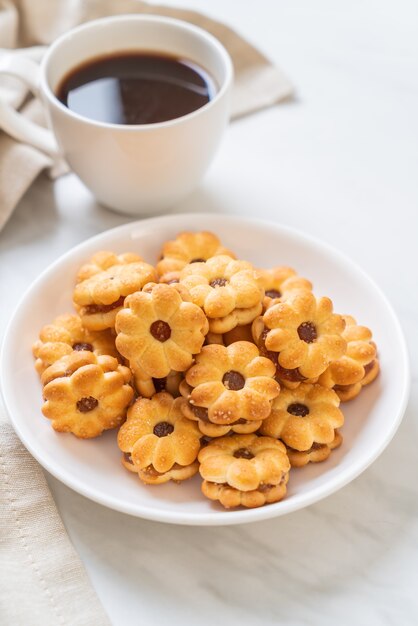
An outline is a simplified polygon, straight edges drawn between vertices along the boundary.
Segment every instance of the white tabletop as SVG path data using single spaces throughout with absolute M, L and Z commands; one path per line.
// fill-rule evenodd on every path
M 304 230 L 339 248 L 363 267 L 386 292 L 401 320 L 410 347 L 414 380 L 409 408 L 397 435 L 382 456 L 359 478 L 333 496 L 309 508 L 279 519 L 238 527 L 197 528 L 166 525 L 136 519 L 96 505 L 49 477 L 51 488 L 64 522 L 113 624 L 210 625 L 217 621 L 230 626 L 283 624 L 327 626 L 333 624 L 406 625 L 418 623 L 418 533 L 417 374 L 418 248 L 417 244 L 418 72 L 417 4 L 413 0 L 348 2 L 316 1 L 182 0 L 181 4 L 197 8 L 233 25 L 283 68 L 297 87 L 294 100 L 233 123 L 203 184 L 178 210 L 185 211 L 212 211 L 264 217 Z M 75 176 L 69 175 L 52 184 L 42 175 L 28 193 L 0 236 L 1 328 L 9 317 L 18 297 L 42 269 L 73 245 L 101 231 L 129 220 L 98 206 Z

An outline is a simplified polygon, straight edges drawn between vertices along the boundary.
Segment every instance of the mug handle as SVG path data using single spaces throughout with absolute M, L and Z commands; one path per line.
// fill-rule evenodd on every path
M 55 158 L 59 155 L 60 151 L 52 131 L 42 127 L 28 119 L 18 112 L 10 105 L 0 100 L 0 127 L 12 137 L 17 140 L 28 144 Z M 38 64 L 34 61 L 26 57 L 9 54 L 0 57 L 0 74 L 5 74 L 22 80 L 37 98 L 39 95 L 39 81 L 40 69 Z

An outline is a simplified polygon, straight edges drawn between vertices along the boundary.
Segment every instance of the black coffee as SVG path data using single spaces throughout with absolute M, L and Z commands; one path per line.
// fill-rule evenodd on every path
M 100 122 L 129 125 L 158 123 L 183 116 L 203 106 L 213 98 L 216 92 L 215 82 L 203 68 L 189 60 L 160 54 L 137 52 L 130 52 L 93 59 L 77 67 L 64 77 L 57 90 L 57 98 L 71 110 L 83 116 Z

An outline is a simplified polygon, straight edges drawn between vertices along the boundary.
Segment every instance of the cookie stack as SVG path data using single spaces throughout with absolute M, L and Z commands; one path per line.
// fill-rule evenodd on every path
M 334 314 L 331 299 L 313 295 L 311 282 L 284 265 L 269 270 L 257 269 L 222 246 L 217 236 L 208 232 L 186 233 L 165 244 L 155 269 L 135 253 L 98 252 L 77 273 L 73 299 L 76 312 L 60 316 L 43 328 L 33 348 L 36 368 L 42 379 L 44 400 L 43 411 L 55 430 L 86 438 L 99 436 L 104 430 L 119 428 L 117 439 L 124 467 L 147 484 L 160 484 L 171 480 L 180 482 L 200 472 L 203 494 L 227 507 L 255 507 L 280 500 L 285 496 L 290 468 L 323 461 L 343 442 L 339 430 L 345 421 L 339 403 L 352 399 L 378 375 L 379 366 L 370 330 L 357 324 L 353 317 Z

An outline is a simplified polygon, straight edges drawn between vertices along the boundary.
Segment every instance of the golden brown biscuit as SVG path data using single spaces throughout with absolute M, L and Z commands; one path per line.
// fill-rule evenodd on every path
M 379 371 L 379 364 L 377 358 L 376 346 L 372 339 L 372 332 L 366 327 L 358 325 L 353 317 L 344 315 L 346 326 L 342 335 L 347 343 L 347 352 L 341 358 L 331 363 L 320 377 L 318 382 L 322 385 L 334 389 L 342 401 L 350 400 L 359 394 L 363 386 L 368 384 L 375 379 Z
M 322 444 L 314 443 L 310 449 L 306 451 L 299 451 L 289 447 L 286 448 L 290 463 L 292 467 L 302 467 L 311 462 L 316 463 L 325 461 L 330 455 L 333 450 L 341 445 L 343 440 L 341 434 L 337 431 L 335 431 L 335 436 L 332 442 L 328 444 Z
M 308 379 L 301 374 L 298 368 L 292 369 L 288 369 L 281 366 L 279 362 L 279 353 L 267 350 L 265 343 L 265 340 L 269 331 L 266 329 L 262 315 L 254 320 L 252 327 L 253 340 L 258 347 L 262 356 L 264 356 L 272 361 L 276 369 L 275 378 L 282 388 L 283 387 L 293 389 L 299 386 L 301 382 L 306 382 L 313 383 L 317 382 L 318 377 Z
M 187 404 L 182 410 L 188 418 L 198 420 L 201 431 L 210 436 L 216 436 L 214 428 L 209 432 L 205 426 L 210 423 L 227 428 L 226 432 L 230 431 L 232 426 L 243 426 L 242 431 L 247 432 L 247 422 L 253 422 L 253 426 L 249 425 L 252 431 L 271 413 L 271 402 L 279 393 L 280 387 L 273 377 L 275 369 L 273 364 L 268 359 L 261 357 L 256 346 L 248 342 L 237 342 L 227 347 L 216 345 L 204 346 L 196 358 L 196 363 L 186 372 L 185 379 L 191 389 Z
M 78 351 L 83 350 L 91 351 L 98 355 L 102 355 L 106 354 L 118 358 L 118 354 L 115 344 L 115 336 L 108 330 L 95 332 L 86 330 L 82 325 L 80 317 L 76 314 L 65 314 L 57 317 L 52 323 L 45 326 L 40 330 L 39 340 L 34 343 L 33 348 L 33 354 L 36 360 L 35 365 L 37 372 L 41 375 L 45 369 L 62 357 L 69 354 L 74 350 Z
M 128 411 L 128 419 L 118 432 L 118 446 L 124 452 L 123 463 L 130 471 L 135 471 L 144 483 L 159 484 L 172 480 L 180 481 L 190 477 L 196 473 L 198 469 L 197 456 L 201 446 L 201 434 L 196 424 L 186 419 L 180 411 L 179 404 L 183 402 L 182 398 L 173 399 L 169 393 L 163 392 L 155 395 L 150 399 L 141 398 L 137 400 Z
M 116 265 L 122 265 L 137 262 L 142 262 L 143 258 L 135 253 L 130 253 L 130 252 L 117 255 L 113 252 L 109 251 L 99 251 L 92 256 L 90 260 L 79 269 L 76 278 L 77 283 L 84 281 L 92 276 L 110 268 Z
M 57 360 L 52 365 L 45 369 L 41 376 L 41 381 L 44 386 L 56 378 L 68 377 L 78 369 L 84 365 L 99 364 L 103 371 L 115 371 L 117 361 L 115 358 L 108 355 L 101 355 L 97 356 L 90 351 L 81 350 L 79 351 L 73 351 Z
M 73 296 L 74 304 L 80 315 L 83 326 L 91 330 L 103 330 L 107 328 L 114 328 L 116 315 L 119 310 L 123 307 L 124 299 L 128 295 L 141 290 L 144 285 L 157 279 L 155 269 L 149 264 L 142 262 L 135 262 L 123 264 L 114 265 L 107 269 L 95 274 L 76 285 Z
M 225 333 L 240 325 L 248 324 L 259 315 L 262 309 L 262 301 L 264 293 L 258 274 L 250 263 L 233 259 L 224 255 L 211 258 L 205 262 L 198 262 L 185 266 L 181 272 L 180 283 L 186 286 L 190 293 L 192 301 L 203 309 L 208 318 L 210 332 L 217 333 Z
M 218 500 L 226 508 L 241 506 L 252 508 L 280 500 L 286 495 L 286 485 L 288 481 L 290 466 L 285 447 L 282 443 L 269 437 L 260 437 L 253 435 L 233 435 L 217 439 L 208 443 L 199 453 L 200 473 L 204 481 L 202 485 L 202 491 L 205 496 L 213 500 Z
M 80 351 L 63 357 L 44 372 L 43 379 L 45 385 L 43 392 L 45 402 L 42 408 L 43 413 L 52 423 L 52 427 L 58 432 L 70 432 L 80 438 L 90 438 L 98 436 L 105 430 L 117 427 L 125 420 L 127 408 L 133 397 L 133 390 L 130 385 L 131 373 L 129 369 L 119 364 L 117 360 L 111 357 L 96 357 L 92 352 Z
M 182 284 L 177 281 L 173 281 L 172 283 L 162 283 L 165 284 L 170 284 L 171 288 L 176 290 L 184 302 L 192 302 L 191 297 L 189 292 L 187 288 Z M 161 280 L 160 283 L 152 282 L 147 283 L 143 288 L 142 291 L 148 293 L 152 293 L 156 285 L 161 284 Z
M 362 387 L 369 384 L 374 381 L 378 374 L 379 374 L 380 368 L 379 360 L 376 358 L 375 360 L 364 366 L 365 371 L 365 375 L 361 382 Z
M 336 385 L 332 388 L 337 394 L 342 402 L 346 402 L 357 397 L 364 386 L 372 382 L 376 379 L 380 371 L 380 365 L 377 358 L 369 364 L 365 366 L 365 376 L 363 380 L 358 383 L 350 385 Z
M 116 316 L 116 345 L 120 353 L 127 358 L 136 374 L 144 379 L 166 377 L 172 370 L 180 372 L 189 368 L 193 361 L 193 355 L 199 352 L 208 329 L 208 323 L 206 317 L 200 308 L 191 302 L 184 302 L 175 286 L 160 284 L 154 286 L 150 292 L 139 292 L 126 297 L 125 306 Z
M 292 294 L 284 302 L 280 302 L 269 308 L 265 313 L 262 318 L 265 329 L 262 334 L 265 346 L 268 351 L 278 353 L 278 364 L 287 370 L 295 370 L 303 378 L 313 378 L 322 374 L 331 362 L 344 355 L 346 348 L 346 341 L 342 336 L 345 326 L 345 322 L 341 315 L 333 314 L 333 306 L 329 297 L 317 298 L 310 292 L 305 291 Z M 258 320 L 254 325 L 254 329 L 260 325 Z M 254 331 L 255 336 L 259 334 L 259 329 Z
M 217 236 L 210 232 L 183 232 L 178 235 L 176 239 L 165 243 L 161 254 L 161 259 L 158 263 L 156 268 L 159 274 L 162 278 L 161 282 L 166 282 L 175 278 L 173 273 L 171 278 L 166 275 L 182 270 L 187 264 L 198 262 L 205 261 L 212 257 L 225 254 L 235 259 L 234 254 L 222 246 Z
M 178 464 L 174 464 L 170 470 L 164 473 L 157 472 L 151 465 L 142 470 L 139 469 L 133 464 L 131 455 L 124 453 L 122 460 L 122 465 L 130 471 L 136 473 L 141 480 L 146 484 L 155 485 L 162 484 L 171 481 L 179 483 L 192 477 L 197 474 L 199 465 L 197 461 L 187 466 L 182 466 Z
M 189 419 L 197 422 L 200 432 L 206 437 L 213 438 L 225 436 L 230 433 L 245 434 L 256 432 L 261 424 L 261 420 L 248 420 L 241 418 L 230 424 L 225 425 L 215 424 L 210 421 L 208 417 L 208 409 L 203 407 L 195 406 L 190 403 L 192 388 L 183 378 L 179 386 L 179 390 L 185 401 L 181 406 L 182 413 Z
M 340 401 L 336 393 L 317 384 L 302 383 L 295 389 L 282 389 L 279 397 L 274 400 L 271 414 L 262 424 L 260 428 L 260 434 L 282 440 L 286 445 L 296 450 L 305 452 L 311 450 L 314 444 L 331 444 L 335 437 L 335 430 L 341 427 L 344 422 L 344 417 L 339 407 Z
M 312 283 L 308 280 L 298 275 L 294 269 L 284 266 L 279 266 L 274 268 L 266 270 L 259 270 L 263 286 L 265 290 L 265 296 L 263 302 L 263 306 L 265 310 L 284 299 L 290 294 L 299 291 L 307 290 L 312 292 Z

